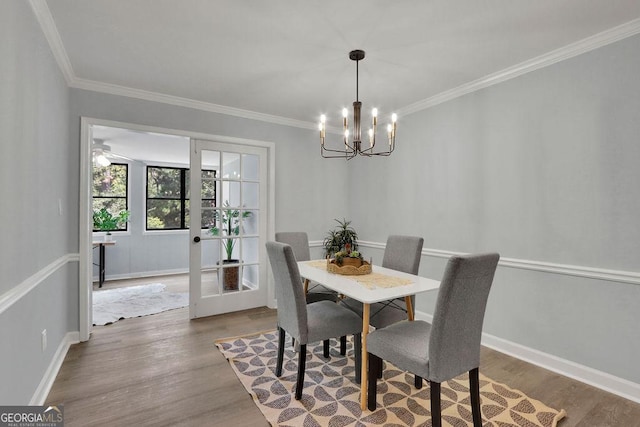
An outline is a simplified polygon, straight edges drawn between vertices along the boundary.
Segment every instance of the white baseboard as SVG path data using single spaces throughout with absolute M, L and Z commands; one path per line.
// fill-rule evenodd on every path
M 617 395 L 640 404 L 640 385 L 604 372 L 549 354 L 488 334 L 483 332 L 482 339 L 482 345 L 508 355 L 546 369 Z M 432 315 L 416 310 L 415 318 L 429 322 L 433 319 Z
M 61 342 L 52 360 L 29 403 L 29 405 L 43 405 L 48 395 L 70 347 L 72 345 L 80 342 L 78 330 L 73 332 L 68 332 Z

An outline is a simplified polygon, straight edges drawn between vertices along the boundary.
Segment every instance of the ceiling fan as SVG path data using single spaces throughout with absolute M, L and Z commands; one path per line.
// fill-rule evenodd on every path
M 106 144 L 104 139 L 94 138 L 92 146 L 92 157 L 93 163 L 103 167 L 111 165 L 111 160 L 118 160 L 120 159 L 130 161 L 135 161 L 128 157 L 112 152 L 110 146 Z

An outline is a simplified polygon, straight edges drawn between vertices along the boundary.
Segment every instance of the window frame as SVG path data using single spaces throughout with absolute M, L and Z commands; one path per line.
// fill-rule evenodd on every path
M 190 167 L 159 165 L 154 165 L 146 164 L 144 179 L 145 185 L 144 221 L 145 227 L 145 232 L 166 232 L 190 230 L 186 220 L 186 211 L 187 203 L 191 199 L 186 197 L 189 190 L 187 183 L 187 178 L 190 173 Z M 168 169 L 180 171 L 180 198 L 160 197 L 149 197 L 149 168 L 158 169 Z M 149 228 L 148 224 L 149 200 L 160 200 L 179 201 L 180 217 L 180 227 L 162 228 Z M 213 206 L 216 207 L 217 187 L 214 187 L 214 193 L 213 198 L 203 198 L 202 200 L 212 201 Z M 203 172 L 213 172 L 215 178 L 218 172 L 215 168 L 211 170 L 203 170 Z M 208 227 L 202 227 L 203 230 L 210 228 Z
M 92 212 L 95 211 L 95 207 L 94 203 L 96 199 L 125 199 L 125 210 L 129 211 L 129 194 L 131 177 L 130 176 L 130 167 L 129 163 L 123 162 L 111 162 L 108 166 L 104 166 L 100 168 L 108 168 L 112 166 L 124 166 L 126 171 L 125 194 L 124 196 L 96 196 L 94 193 L 94 176 L 93 172 L 96 168 L 95 164 L 92 165 L 91 198 L 91 204 Z M 120 229 L 110 231 L 110 233 L 121 233 L 129 231 L 129 221 L 126 221 L 123 228 L 118 228 Z M 102 230 L 92 228 L 92 233 L 104 233 L 104 231 Z

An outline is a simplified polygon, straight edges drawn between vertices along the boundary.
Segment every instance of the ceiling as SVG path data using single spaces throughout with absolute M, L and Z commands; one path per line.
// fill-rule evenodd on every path
M 525 1 L 501 0 L 394 0 L 308 1 L 284 0 L 259 1 L 217 0 L 31 0 L 41 23 L 70 86 L 192 104 L 205 109 L 314 129 L 321 113 L 327 114 L 329 125 L 339 125 L 341 109 L 355 101 L 355 63 L 348 58 L 349 50 L 364 49 L 367 57 L 359 63 L 360 77 L 359 97 L 367 118 L 370 107 L 378 107 L 382 126 L 392 111 L 406 115 L 473 84 L 492 80 L 544 65 L 640 31 L 640 0 L 547 0 Z

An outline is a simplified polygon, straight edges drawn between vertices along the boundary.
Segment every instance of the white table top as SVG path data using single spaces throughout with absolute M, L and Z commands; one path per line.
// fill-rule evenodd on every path
M 331 273 L 324 269 L 312 266 L 309 261 L 302 261 L 298 263 L 300 274 L 304 278 L 316 283 L 320 284 L 341 294 L 345 295 L 361 302 L 370 304 L 378 302 L 438 289 L 440 285 L 439 281 L 401 272 L 375 265 L 371 267 L 373 272 L 395 277 L 410 279 L 412 283 L 405 285 L 388 288 L 380 288 L 370 289 L 356 281 L 358 276 L 350 276 Z M 310 261 L 315 262 L 322 260 Z

